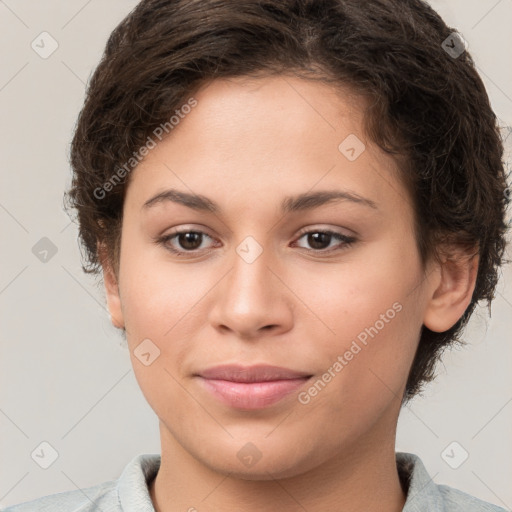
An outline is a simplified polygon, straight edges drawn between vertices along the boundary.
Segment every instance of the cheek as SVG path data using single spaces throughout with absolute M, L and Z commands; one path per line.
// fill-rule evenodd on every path
M 148 262 L 132 253 L 131 258 L 125 258 L 123 270 L 125 278 L 122 293 L 123 311 L 131 360 L 135 376 L 142 392 L 149 404 L 160 418 L 172 417 L 179 411 L 179 415 L 186 414 L 186 406 L 190 399 L 184 392 L 181 383 L 185 371 L 183 362 L 191 349 L 189 326 L 194 314 L 193 304 L 197 302 L 200 292 L 187 278 L 187 274 L 176 270 L 171 273 L 171 266 Z
M 408 267 L 403 265 L 403 257 L 408 251 L 404 247 L 377 250 L 379 258 L 366 257 L 351 261 L 317 282 L 317 288 L 311 287 L 311 282 L 305 282 L 298 295 L 306 293 L 309 287 L 308 305 L 329 329 L 325 328 L 315 319 L 318 334 L 314 338 L 315 358 L 322 354 L 323 373 L 329 382 L 324 386 L 321 382 L 312 393 L 320 402 L 327 401 L 342 415 L 348 410 L 353 411 L 355 422 L 358 415 L 376 414 L 385 405 L 401 396 L 416 349 L 421 327 L 421 302 L 415 290 L 420 280 L 419 266 L 415 264 L 415 254 L 411 249 Z
M 191 307 L 209 290 L 205 282 L 197 278 L 198 273 L 193 264 L 177 264 L 173 262 L 167 261 L 161 249 L 139 240 L 133 235 L 127 234 L 124 240 L 122 264 L 120 270 L 121 296 L 126 327 L 128 332 L 132 332 L 140 336 L 162 339 L 172 336 L 173 330 L 180 320 L 191 312 Z
M 154 247 L 136 237 L 134 233 L 128 231 L 123 234 L 120 273 L 120 286 L 122 307 L 130 356 L 135 375 L 142 391 L 149 403 L 153 406 L 161 400 L 166 403 L 169 396 L 178 396 L 179 392 L 172 377 L 179 378 L 174 368 L 179 368 L 183 360 L 182 355 L 187 347 L 187 336 L 182 332 L 190 313 L 190 308 L 198 299 L 198 287 L 191 285 L 188 274 L 175 265 L 171 265 L 162 258 L 156 259 L 157 252 Z
M 304 302 L 311 312 L 316 314 L 318 324 L 324 326 L 323 331 L 318 328 L 319 335 L 323 332 L 328 346 L 336 339 L 336 349 L 343 348 L 348 341 L 358 337 L 362 343 L 372 336 L 369 332 L 386 337 L 386 333 L 399 332 L 413 320 L 410 314 L 405 315 L 404 311 L 414 306 L 414 302 L 417 298 L 413 292 L 419 283 L 419 268 L 415 263 L 415 255 L 405 256 L 406 248 L 395 247 L 387 242 L 374 244 L 349 255 L 338 264 L 319 264 L 317 269 L 312 268 L 290 273 L 287 277 L 298 297 L 304 298 Z M 394 336 L 389 343 L 399 343 L 399 337 Z M 403 261 L 410 262 L 404 266 Z
M 324 425 L 325 432 L 332 432 L 334 437 L 338 436 L 350 438 L 373 425 L 389 408 L 398 409 L 417 344 L 417 333 L 413 326 L 414 316 L 401 301 L 390 301 L 397 296 L 391 294 L 373 302 L 361 303 L 357 309 L 352 309 L 353 304 L 346 304 L 346 309 L 342 312 L 332 310 L 331 325 L 336 334 L 328 336 L 318 336 L 315 340 L 315 358 L 322 354 L 322 368 L 299 399 L 304 406 L 304 421 L 308 421 L 308 412 L 312 422 Z

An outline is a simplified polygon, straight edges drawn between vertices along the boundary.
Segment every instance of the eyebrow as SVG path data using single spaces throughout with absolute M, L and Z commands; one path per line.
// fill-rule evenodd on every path
M 288 196 L 284 198 L 281 204 L 281 212 L 284 214 L 313 209 L 332 202 L 348 201 L 378 210 L 376 203 L 353 192 L 336 190 L 330 190 L 326 191 L 322 191 L 303 193 L 296 196 Z M 219 214 L 223 212 L 219 205 L 210 199 L 202 195 L 184 192 L 174 189 L 167 189 L 157 194 L 146 201 L 141 209 L 146 210 L 159 204 L 167 202 L 172 202 L 177 203 L 198 211 L 204 211 Z

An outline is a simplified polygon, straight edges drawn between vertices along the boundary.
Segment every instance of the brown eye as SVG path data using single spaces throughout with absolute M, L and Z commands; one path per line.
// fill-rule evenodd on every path
M 299 239 L 306 237 L 307 243 L 312 249 L 304 248 L 310 251 L 329 253 L 333 251 L 342 250 L 351 246 L 356 240 L 354 237 L 350 237 L 334 231 L 326 230 L 318 230 L 314 231 L 309 231 L 302 234 Z M 338 247 L 328 248 L 333 239 L 338 241 Z
M 176 235 L 178 243 L 182 248 L 189 250 L 194 250 L 198 249 L 201 244 L 200 243 L 202 239 L 202 234 L 197 232 L 186 232 L 184 233 L 180 233 Z M 199 245 L 197 244 L 199 240 Z
M 197 252 L 202 250 L 201 246 L 204 238 L 212 238 L 204 232 L 198 231 L 184 230 L 168 234 L 158 239 L 157 242 L 173 253 L 180 255 Z
M 308 243 L 312 248 L 320 250 L 320 249 L 324 249 L 328 247 L 333 236 L 330 234 L 323 232 L 318 232 L 314 233 L 310 233 L 306 235 Z

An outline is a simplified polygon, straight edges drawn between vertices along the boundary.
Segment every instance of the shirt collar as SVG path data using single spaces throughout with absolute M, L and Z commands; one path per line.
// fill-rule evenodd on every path
M 403 489 L 406 494 L 406 501 L 402 512 L 428 512 L 433 510 L 440 512 L 444 511 L 443 499 L 437 485 L 430 476 L 420 458 L 416 455 L 410 453 L 398 452 L 396 454 L 397 467 Z
M 117 487 L 118 499 L 122 512 L 155 512 L 150 495 L 148 485 L 155 477 L 160 466 L 161 458 L 159 454 L 142 454 L 135 457 L 125 468 L 118 480 Z

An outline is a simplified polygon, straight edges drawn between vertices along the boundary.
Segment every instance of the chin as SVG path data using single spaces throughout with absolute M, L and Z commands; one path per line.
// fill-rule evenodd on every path
M 233 451 L 228 449 L 226 454 L 219 453 L 215 454 L 214 458 L 210 460 L 202 459 L 204 464 L 210 467 L 210 469 L 218 473 L 242 480 L 259 481 L 269 481 L 279 479 L 291 478 L 307 472 L 322 462 L 308 453 L 297 453 L 296 447 L 289 446 L 289 450 L 283 449 L 279 451 L 266 448 L 259 459 L 245 463 L 240 452 L 242 452 L 243 448 L 233 455 Z M 266 450 L 272 455 L 265 455 Z

